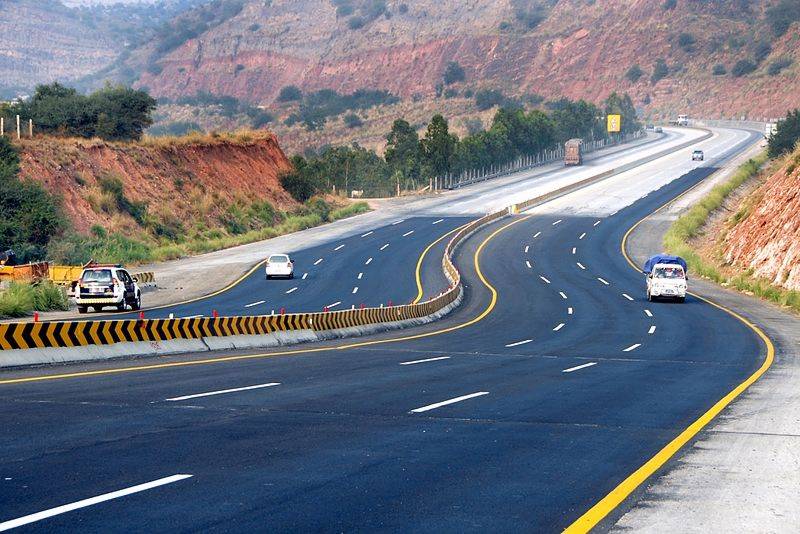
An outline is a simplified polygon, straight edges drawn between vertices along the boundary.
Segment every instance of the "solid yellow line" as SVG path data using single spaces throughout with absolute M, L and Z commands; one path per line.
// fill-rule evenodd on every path
M 471 223 L 466 223 L 465 225 L 455 228 L 444 234 L 427 246 L 423 251 L 417 261 L 415 273 L 416 283 L 418 292 L 416 297 L 411 304 L 417 304 L 422 300 L 424 293 L 421 277 L 421 270 L 424 259 L 431 249 L 445 238 L 455 232 Z
M 474 255 L 474 263 L 476 271 L 481 281 L 490 291 L 492 296 L 489 305 L 476 317 L 466 322 L 443 329 L 415 335 L 349 344 L 279 352 L 254 354 L 213 358 L 199 360 L 175 362 L 88 371 L 3 380 L 0 381 L 0 385 L 33 382 L 134 372 L 151 370 L 209 364 L 284 356 L 354 348 L 383 343 L 391 343 L 433 336 L 449 332 L 470 326 L 484 319 L 496 307 L 497 297 L 497 291 L 486 279 L 480 267 L 480 255 L 487 243 L 501 232 L 510 227 L 531 217 L 525 215 L 496 230 L 482 241 Z
M 716 417 L 724 409 L 764 374 L 774 362 L 775 349 L 771 340 L 761 329 L 736 312 L 699 295 L 689 292 L 692 296 L 731 315 L 756 333 L 766 346 L 766 354 L 761 366 L 757 370 L 704 413 L 644 464 L 626 478 L 609 493 L 565 529 L 564 533 L 588 532 L 620 505 L 626 498 L 668 461 Z M 666 203 L 635 223 L 623 236 L 621 244 L 622 254 L 633 269 L 641 271 L 627 253 L 626 246 L 628 237 L 641 223 L 653 214 L 658 212 L 696 187 L 699 183 Z

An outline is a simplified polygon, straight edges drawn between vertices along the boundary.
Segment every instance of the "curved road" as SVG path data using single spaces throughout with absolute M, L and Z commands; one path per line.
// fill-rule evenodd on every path
M 745 149 L 756 137 L 746 132 L 718 129 L 702 146 L 710 160 L 700 169 L 687 160 L 692 147 L 482 229 L 457 250 L 456 260 L 467 282 L 464 305 L 440 323 L 399 333 L 299 347 L 262 354 L 238 353 L 176 357 L 138 362 L 105 362 L 66 368 L 7 372 L 0 375 L 0 417 L 4 430 L 0 461 L 0 528 L 41 519 L 32 526 L 44 529 L 193 531 L 216 530 L 554 531 L 565 528 L 759 366 L 765 352 L 758 337 L 728 313 L 690 297 L 683 305 L 644 300 L 644 281 L 619 252 L 622 236 L 635 222 L 706 177 L 717 162 Z M 394 286 L 397 278 L 388 272 L 383 286 Z M 433 223 L 420 218 L 414 229 Z

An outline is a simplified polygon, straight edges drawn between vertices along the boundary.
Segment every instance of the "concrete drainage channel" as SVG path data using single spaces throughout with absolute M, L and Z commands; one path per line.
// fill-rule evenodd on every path
M 0 368 L 97 360 L 139 356 L 152 356 L 237 349 L 268 348 L 340 338 L 354 337 L 417 326 L 435 321 L 447 315 L 461 303 L 463 290 L 460 273 L 451 260 L 455 250 L 464 240 L 484 226 L 508 216 L 578 190 L 709 138 L 712 134 L 707 130 L 705 135 L 611 170 L 485 216 L 460 229 L 447 244 L 442 259 L 442 267 L 451 287 L 440 295 L 422 303 L 380 308 L 371 308 L 339 311 L 265 316 L 176 319 L 109 320 L 41 323 L 0 323 Z

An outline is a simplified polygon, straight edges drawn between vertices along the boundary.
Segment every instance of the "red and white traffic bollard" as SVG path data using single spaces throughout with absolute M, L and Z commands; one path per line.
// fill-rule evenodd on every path
M 39 314 L 38 312 L 34 312 L 34 314 L 33 319 L 35 323 L 38 323 L 39 321 Z
M 215 309 L 212 310 L 212 315 L 215 319 L 219 317 L 218 311 Z

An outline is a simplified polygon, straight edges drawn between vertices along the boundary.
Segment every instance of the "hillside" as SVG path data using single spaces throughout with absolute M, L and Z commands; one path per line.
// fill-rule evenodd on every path
M 109 143 L 97 140 L 35 138 L 21 142 L 21 177 L 41 182 L 47 190 L 62 199 L 63 210 L 77 231 L 87 234 L 94 225 L 132 235 L 143 232 L 143 227 L 155 228 L 162 233 L 182 228 L 178 235 L 193 235 L 206 229 L 221 227 L 230 215 L 231 205 L 243 210 L 255 202 L 268 201 L 275 209 L 284 210 L 295 208 L 297 204 L 279 184 L 277 174 L 291 168 L 287 159 L 271 133 L 257 136 L 203 137 L 135 143 Z M 127 202 L 120 202 L 120 194 Z
M 745 202 L 736 217 L 738 221 L 729 231 L 723 241 L 723 255 L 728 263 L 743 270 L 751 270 L 755 276 L 766 278 L 776 285 L 795 290 L 800 290 L 800 148 L 787 158 L 784 165 L 764 182 Z
M 125 66 L 141 73 L 138 83 L 158 96 L 173 98 L 205 91 L 263 104 L 272 104 L 283 86 L 296 85 L 307 92 L 329 87 L 345 94 L 363 88 L 385 89 L 406 99 L 433 98 L 448 62 L 456 61 L 464 68 L 465 80 L 454 84 L 457 89 L 497 86 L 512 94 L 538 93 L 547 98 L 565 96 L 599 101 L 614 89 L 634 94 L 637 105 L 654 114 L 669 114 L 679 110 L 708 117 L 738 115 L 779 116 L 800 104 L 800 23 L 791 25 L 779 36 L 764 14 L 775 0 L 718 0 L 703 2 L 688 0 L 606 0 L 600 3 L 583 0 L 533 1 L 419 0 L 413 2 L 340 0 L 248 0 L 225 11 L 205 12 L 201 18 L 210 22 L 199 26 L 191 10 L 173 24 L 184 40 L 173 38 L 167 47 L 162 40 L 148 43 L 132 53 Z M 795 0 L 779 0 L 789 6 L 788 19 L 800 17 L 791 11 Z M 734 70 L 738 60 L 753 62 Z

